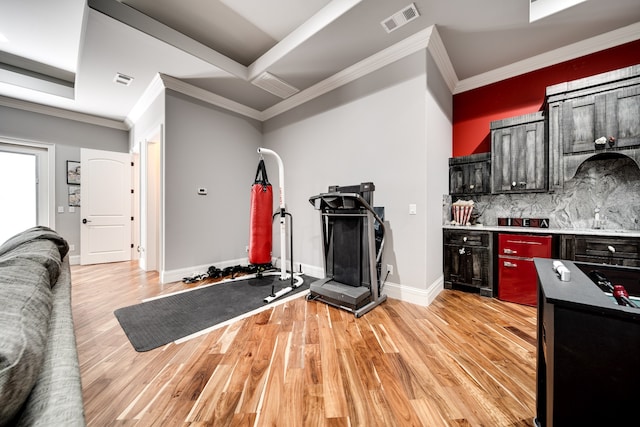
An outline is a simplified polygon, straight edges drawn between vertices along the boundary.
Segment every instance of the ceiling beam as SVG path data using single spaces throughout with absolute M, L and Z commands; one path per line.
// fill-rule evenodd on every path
M 247 80 L 248 71 L 246 67 L 239 63 L 193 39 L 146 15 L 129 6 L 114 0 L 88 0 L 89 7 L 120 22 L 198 58 L 241 79 Z
M 316 34 L 362 1 L 363 0 L 333 0 L 300 26 L 284 38 L 255 61 L 248 68 L 248 80 L 253 80 L 267 70 L 273 65 L 310 38 Z

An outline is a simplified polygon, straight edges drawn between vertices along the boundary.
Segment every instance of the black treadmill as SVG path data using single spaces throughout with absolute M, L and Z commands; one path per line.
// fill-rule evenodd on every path
M 385 233 L 383 220 L 384 208 L 373 207 L 373 192 L 375 188 L 374 183 L 366 182 L 358 185 L 329 187 L 328 192 L 311 197 L 309 201 L 321 214 L 322 237 L 325 272 L 325 278 L 312 282 L 307 300 L 317 300 L 354 313 L 358 318 L 386 300 L 387 296 L 381 292 L 382 285 L 381 276 L 381 259 L 384 247 Z

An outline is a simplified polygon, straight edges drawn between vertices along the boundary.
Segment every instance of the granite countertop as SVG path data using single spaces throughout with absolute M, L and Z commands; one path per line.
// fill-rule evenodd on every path
M 467 226 L 443 225 L 443 229 L 480 231 L 489 231 L 506 232 L 526 234 L 561 234 L 584 235 L 604 236 L 615 237 L 640 237 L 640 230 L 604 229 L 583 229 L 561 228 L 542 228 L 526 227 L 504 226 L 481 226 L 477 225 Z

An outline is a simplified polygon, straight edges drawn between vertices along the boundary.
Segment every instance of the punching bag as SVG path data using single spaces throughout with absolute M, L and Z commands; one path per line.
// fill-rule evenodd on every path
M 264 160 L 261 159 L 258 166 L 255 179 L 251 189 L 250 224 L 249 251 L 248 260 L 250 264 L 255 265 L 267 264 L 271 263 L 272 237 L 272 223 L 273 201 L 272 186 L 268 181 Z

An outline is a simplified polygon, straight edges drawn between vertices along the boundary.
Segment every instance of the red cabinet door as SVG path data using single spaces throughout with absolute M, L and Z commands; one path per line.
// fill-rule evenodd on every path
M 523 235 L 499 234 L 499 255 L 503 255 L 524 258 L 531 258 L 535 257 L 542 258 L 551 258 L 551 236 L 545 235 L 541 236 Z
M 533 260 L 507 257 L 500 257 L 498 270 L 499 272 L 499 283 L 498 296 L 501 300 L 513 302 L 532 306 L 536 306 L 537 298 L 537 274 Z
M 498 299 L 533 306 L 537 304 L 537 274 L 533 261 L 533 257 L 546 258 L 551 258 L 551 236 L 539 236 L 507 234 L 499 234 L 498 239 L 499 246 L 498 267 Z

